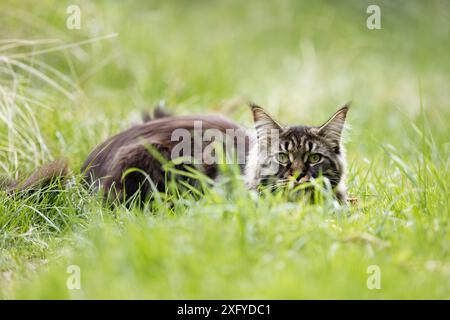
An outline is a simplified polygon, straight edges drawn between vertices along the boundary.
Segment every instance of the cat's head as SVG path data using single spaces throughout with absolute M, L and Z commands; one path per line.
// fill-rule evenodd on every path
M 249 155 L 246 171 L 247 184 L 251 187 L 256 187 L 263 185 L 273 187 L 282 186 L 288 183 L 299 185 L 320 177 L 327 179 L 339 198 L 345 198 L 345 192 L 343 182 L 343 178 L 345 171 L 345 153 L 342 143 L 342 134 L 349 106 L 346 105 L 340 109 L 327 121 L 319 126 L 285 126 L 276 121 L 262 108 L 252 104 L 251 107 L 257 135 L 257 143 Z

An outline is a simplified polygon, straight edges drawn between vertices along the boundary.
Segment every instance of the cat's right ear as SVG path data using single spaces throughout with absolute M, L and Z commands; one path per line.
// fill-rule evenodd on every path
M 255 128 L 257 132 L 258 137 L 262 137 L 273 130 L 281 130 L 282 126 L 277 122 L 262 108 L 252 103 L 249 104 L 252 111 Z
M 341 138 L 344 127 L 347 114 L 349 107 L 349 102 L 345 106 L 340 109 L 325 123 L 319 127 L 318 132 L 321 136 L 325 138 L 331 144 L 335 146 L 338 151 L 341 143 Z

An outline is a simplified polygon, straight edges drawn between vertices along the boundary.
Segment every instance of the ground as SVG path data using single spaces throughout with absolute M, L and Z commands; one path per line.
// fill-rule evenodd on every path
M 60 157 L 67 157 L 74 177 L 71 186 L 16 199 L 0 192 L 0 298 L 360 298 L 450 298 L 449 125 L 450 78 L 449 5 L 447 1 L 343 1 L 338 4 L 331 1 L 139 1 L 131 2 L 73 1 L 81 10 L 80 30 L 67 28 L 67 2 L 53 1 L 8 1 L 1 1 L 2 23 L 0 34 L 0 169 L 5 180 L 22 177 L 38 166 Z M 259 197 L 247 191 L 233 172 L 226 172 L 223 183 L 207 190 L 202 198 L 195 194 L 163 194 L 143 209 L 105 206 L 99 197 L 80 187 L 78 171 L 91 149 L 111 135 L 140 121 L 140 114 L 163 100 L 170 111 L 176 114 L 209 113 L 226 115 L 251 129 L 251 114 L 243 102 L 248 99 L 258 102 L 285 124 L 321 124 L 344 103 L 352 101 L 346 134 L 349 194 L 359 201 L 350 207 L 338 207 L 330 200 L 311 205 L 289 199 L 281 193 Z M 381 29 L 367 29 L 367 8 L 371 3 L 380 6 Z

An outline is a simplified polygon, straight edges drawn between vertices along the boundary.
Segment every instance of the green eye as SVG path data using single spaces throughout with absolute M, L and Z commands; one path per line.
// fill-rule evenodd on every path
M 310 154 L 308 158 L 308 160 L 309 162 L 314 164 L 315 163 L 319 162 L 321 159 L 321 155 L 317 154 Z
M 287 153 L 278 153 L 276 157 L 277 161 L 282 164 L 286 164 L 289 160 L 289 157 Z

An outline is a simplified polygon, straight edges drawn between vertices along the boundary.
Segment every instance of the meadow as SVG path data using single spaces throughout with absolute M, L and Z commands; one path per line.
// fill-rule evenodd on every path
M 222 298 L 301 299 L 347 298 L 354 299 L 450 299 L 450 212 L 449 207 L 450 105 L 450 4 L 446 1 L 228 1 L 61 1 L 1 0 L 0 7 L 0 172 L 3 181 L 27 176 L 36 167 L 63 156 L 69 160 L 73 178 L 70 184 L 24 197 L 12 197 L 0 190 L 0 299 L 172 299 L 218 299 Z M 81 187 L 79 169 L 90 151 L 106 138 L 140 121 L 142 111 L 150 111 L 162 100 L 172 114 L 223 114 L 251 129 L 252 121 L 245 99 L 259 103 L 283 123 L 319 125 L 343 104 L 351 100 L 346 137 L 349 195 L 358 199 L 357 204 L 339 207 L 331 200 L 310 204 L 291 200 L 282 193 L 260 195 L 247 191 L 235 172 L 226 169 L 224 182 L 207 189 L 201 198 L 195 192 L 164 194 L 143 208 L 110 207 L 103 203 L 100 196 Z M 366 8 L 373 3 L 381 8 L 381 29 L 368 30 Z M 81 29 L 67 29 L 68 4 L 80 6 Z M 379 287 L 370 287 L 373 269 L 379 273 Z M 74 270 L 80 274 L 80 288 L 72 287 Z

